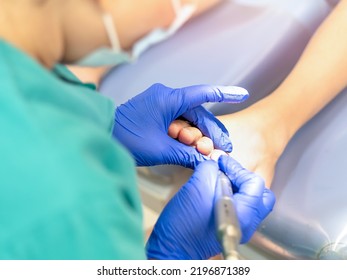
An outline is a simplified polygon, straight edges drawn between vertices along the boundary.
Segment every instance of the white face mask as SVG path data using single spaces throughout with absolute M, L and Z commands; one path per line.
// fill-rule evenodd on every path
M 127 62 L 134 61 L 146 50 L 150 47 L 165 40 L 171 36 L 192 16 L 196 9 L 196 6 L 192 4 L 188 4 L 183 6 L 180 4 L 180 0 L 171 0 L 176 14 L 176 18 L 169 28 L 165 29 L 159 28 L 152 31 L 147 35 L 135 43 L 130 53 L 122 50 L 119 41 L 112 16 L 109 14 L 103 14 L 103 22 L 109 39 L 111 44 L 112 48 L 104 47 L 99 48 L 76 63 L 76 65 L 92 67 L 107 66 L 113 66 Z

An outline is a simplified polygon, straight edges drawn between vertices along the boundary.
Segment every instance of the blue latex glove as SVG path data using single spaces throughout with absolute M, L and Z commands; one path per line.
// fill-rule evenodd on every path
M 162 164 L 172 164 L 192 168 L 196 166 L 207 158 L 199 153 L 195 148 L 185 145 L 168 136 L 168 129 L 171 123 L 181 116 L 200 129 L 203 134 L 212 139 L 215 147 L 227 152 L 231 152 L 232 148 L 228 133 L 224 125 L 205 109 L 200 105 L 206 102 L 241 102 L 248 98 L 248 93 L 244 88 L 233 87 L 193 86 L 180 89 L 172 89 L 160 84 L 155 84 L 142 93 L 117 108 L 115 114 L 115 123 L 113 131 L 114 137 L 120 141 L 133 155 L 138 166 L 150 166 Z
M 222 249 L 217 237 L 214 212 L 214 202 L 215 188 L 219 169 L 217 163 L 210 161 L 206 161 L 198 166 L 195 172 L 186 185 L 182 187 L 178 193 L 172 198 L 162 212 L 146 245 L 147 257 L 150 259 L 207 259 L 221 253 Z M 224 156 L 219 159 L 219 166 L 228 176 L 232 181 L 238 191 L 234 196 L 234 202 L 240 225 L 242 236 L 241 244 L 247 242 L 253 234 L 263 219 L 271 212 L 275 202 L 274 194 L 264 186 L 264 181 L 258 176 L 246 170 L 231 157 Z
M 260 224 L 272 210 L 276 200 L 273 192 L 265 187 L 265 182 L 260 176 L 245 169 L 236 161 L 232 158 L 227 156 L 221 156 L 218 161 L 220 170 L 221 170 L 228 176 L 232 183 L 234 194 L 234 203 L 237 213 L 242 234 L 242 237 L 240 243 L 247 243 Z

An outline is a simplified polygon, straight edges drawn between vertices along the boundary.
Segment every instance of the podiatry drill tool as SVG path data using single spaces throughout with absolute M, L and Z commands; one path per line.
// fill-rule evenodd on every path
M 216 217 L 216 225 L 217 229 L 218 237 L 223 249 L 223 255 L 225 260 L 237 260 L 241 258 L 238 252 L 238 246 L 240 241 L 241 235 L 239 224 L 232 196 L 233 196 L 232 186 L 230 180 L 224 173 L 220 171 L 218 176 L 216 188 L 214 209 Z

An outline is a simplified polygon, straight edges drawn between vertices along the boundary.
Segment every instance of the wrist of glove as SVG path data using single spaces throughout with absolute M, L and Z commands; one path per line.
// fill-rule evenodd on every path
M 150 259 L 208 259 L 222 252 L 222 249 L 217 237 L 214 212 L 214 202 L 215 188 L 219 169 L 223 171 L 229 178 L 233 184 L 235 193 L 233 198 L 242 234 L 241 243 L 247 243 L 259 225 L 267 216 L 272 211 L 275 201 L 274 194 L 269 190 L 265 188 L 264 182 L 259 176 L 246 170 L 231 157 L 224 156 L 219 159 L 218 165 L 211 161 L 207 161 L 199 165 L 191 178 L 170 201 L 164 209 L 160 216 L 148 241 L 146 247 L 147 257 Z

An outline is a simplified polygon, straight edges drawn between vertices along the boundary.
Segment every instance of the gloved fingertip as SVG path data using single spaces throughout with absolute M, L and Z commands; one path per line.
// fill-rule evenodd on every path
M 223 151 L 227 153 L 231 153 L 233 149 L 233 146 L 231 141 L 229 137 L 224 133 L 222 133 L 220 137 L 216 140 L 215 139 L 214 144 L 215 148 Z
M 219 167 L 223 170 L 221 171 L 227 172 L 227 170 L 230 175 L 233 174 L 237 174 L 239 171 L 244 170 L 243 166 L 231 156 L 221 156 L 219 160 Z
M 225 172 L 228 158 L 227 157 L 226 155 L 221 155 L 218 159 L 218 163 L 219 167 L 221 170 L 221 171 Z
M 219 158 L 222 156 L 227 155 L 224 151 L 217 149 L 216 149 L 209 155 L 210 159 L 211 159 L 217 163 L 218 163 Z
M 234 169 L 239 166 L 238 162 L 231 157 L 226 155 L 223 155 L 219 158 L 218 163 L 218 164 L 221 170 L 226 173 L 235 173 Z
M 248 99 L 249 97 L 249 92 L 245 89 L 241 87 L 235 86 L 224 86 L 222 87 L 218 87 L 218 88 L 223 96 L 223 102 L 242 102 Z
M 223 150 L 227 153 L 231 153 L 233 150 L 233 146 L 231 142 L 223 146 Z
M 209 157 L 205 155 L 201 155 L 202 160 L 200 161 L 199 161 L 198 165 L 199 165 L 204 162 L 208 161 L 209 163 L 210 159 Z
M 272 211 L 276 202 L 276 197 L 274 193 L 269 189 L 265 188 L 263 194 L 263 202 L 266 209 L 270 212 Z

